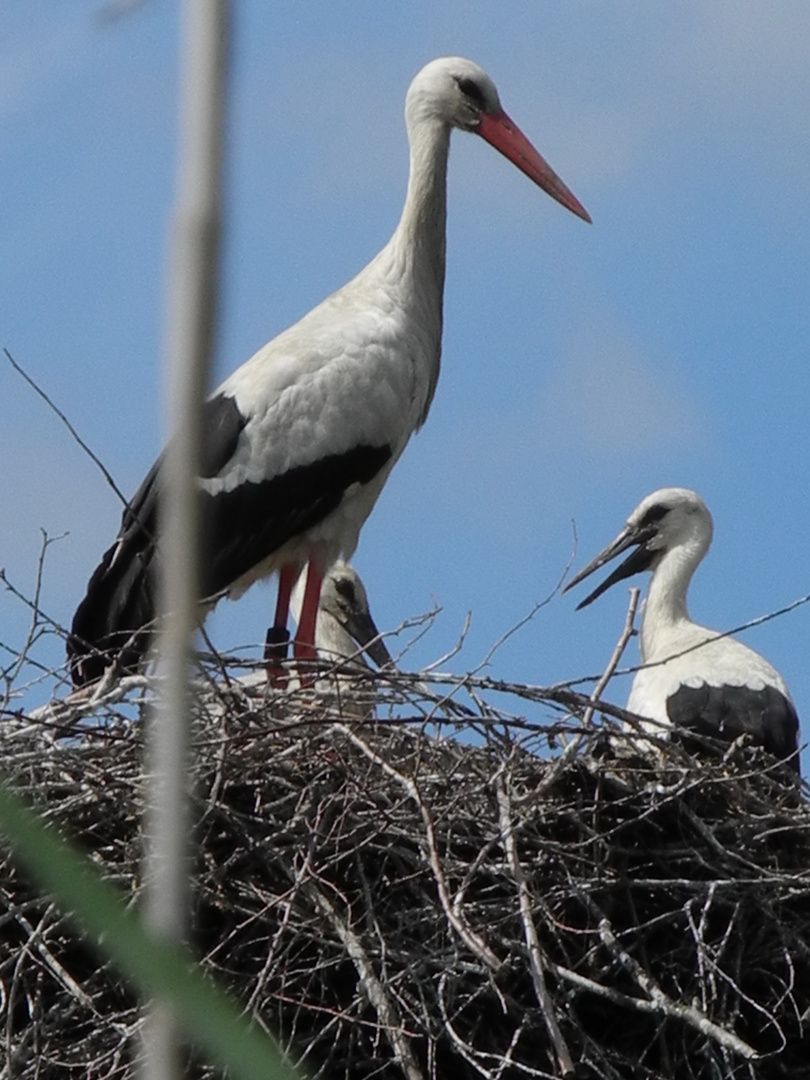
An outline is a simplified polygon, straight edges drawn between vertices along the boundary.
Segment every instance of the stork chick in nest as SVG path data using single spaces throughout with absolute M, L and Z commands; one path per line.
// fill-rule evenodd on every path
M 635 549 L 577 608 L 584 608 L 614 584 L 642 571 L 653 571 L 641 622 L 640 649 L 643 666 L 635 675 L 627 705 L 629 711 L 654 722 L 646 730 L 660 736 L 668 727 L 731 741 L 743 735 L 799 772 L 798 744 L 799 728 L 797 713 L 783 678 L 765 658 L 743 643 L 691 621 L 687 608 L 687 591 L 693 575 L 711 545 L 713 520 L 703 500 L 692 490 L 672 486 L 652 492 L 633 510 L 620 534 L 566 585 L 565 592 L 627 549 Z

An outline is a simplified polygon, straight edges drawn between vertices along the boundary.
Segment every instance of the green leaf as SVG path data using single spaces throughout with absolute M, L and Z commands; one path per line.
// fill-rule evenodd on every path
M 144 1000 L 155 999 L 169 1004 L 190 1041 L 238 1080 L 301 1080 L 270 1037 L 243 1015 L 236 1001 L 204 975 L 189 949 L 158 942 L 145 931 L 137 915 L 126 906 L 124 895 L 102 878 L 98 870 L 9 790 L 0 782 L 0 829 L 8 836 L 17 857 L 40 887 L 52 896 L 85 935 L 103 951 Z

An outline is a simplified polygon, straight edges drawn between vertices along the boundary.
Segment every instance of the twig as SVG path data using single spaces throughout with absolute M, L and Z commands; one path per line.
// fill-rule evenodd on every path
M 436 660 L 427 666 L 425 671 L 430 672 L 443 665 L 460 653 L 463 648 L 471 624 L 472 614 L 468 611 L 465 616 L 463 626 L 456 643 L 446 652 Z M 434 612 L 437 614 L 442 610 L 436 605 L 434 599 Z
M 548 967 L 556 976 L 582 989 L 595 994 L 623 1007 L 650 1014 L 657 1014 L 662 1011 L 656 1002 L 645 999 L 633 997 L 611 987 L 603 985 L 566 967 L 549 961 Z
M 577 733 L 564 749 L 540 784 L 537 795 L 541 795 L 550 789 L 580 751 L 584 739 L 589 735 L 593 714 L 603 692 L 614 672 L 632 634 L 640 591 L 634 586 L 630 591 L 629 606 L 623 630 L 606 668 L 590 696 L 588 704 L 582 712 L 582 726 L 584 730 Z
M 608 919 L 604 918 L 599 923 L 599 936 L 611 952 L 647 995 L 660 1012 L 673 1018 L 684 1021 L 722 1046 L 749 1060 L 755 1059 L 759 1056 L 753 1048 L 737 1036 L 711 1021 L 706 1015 L 694 1006 L 688 1006 L 674 1001 L 664 993 L 653 978 L 643 970 L 636 960 L 621 947 L 613 932 Z
M 390 1042 L 396 1058 L 408 1080 L 424 1080 L 423 1074 L 417 1063 L 410 1044 L 394 1004 L 377 976 L 359 938 L 322 891 L 312 882 L 308 882 L 306 888 L 317 905 L 328 918 L 355 966 L 369 1000 L 377 1012 L 382 1027 Z
M 0 582 L 15 598 L 19 600 L 26 606 L 39 618 L 46 623 L 57 633 L 62 637 L 66 637 L 67 633 L 64 627 L 51 617 L 40 607 L 34 601 L 27 597 L 12 583 L 4 569 L 0 567 Z
M 99 458 L 82 438 L 67 417 L 55 404 L 52 400 L 26 372 L 12 356 L 8 349 L 4 347 L 3 351 L 13 367 L 54 412 L 67 428 L 74 439 L 100 470 L 108 484 L 124 506 L 128 507 L 128 502 L 118 487 L 110 473 Z
M 392 766 L 367 743 L 342 724 L 335 724 L 334 729 L 339 731 L 386 773 L 402 785 L 419 809 L 425 828 L 429 862 L 434 875 L 443 909 L 450 924 L 470 949 L 491 969 L 497 971 L 501 965 L 501 961 L 478 935 L 469 926 L 461 914 L 454 909 L 441 864 L 432 816 L 414 781 Z
M 485 1080 L 498 1080 L 507 1062 L 505 1056 L 497 1055 L 491 1052 L 478 1051 L 466 1041 L 456 1030 L 448 1014 L 445 998 L 446 994 L 447 973 L 445 971 L 439 980 L 438 1001 L 444 1028 L 461 1056 Z M 520 1066 L 520 1074 L 544 1080 L 557 1080 L 557 1078 L 545 1071 L 533 1067 L 523 1061 Z M 491 1070 L 482 1065 L 485 1059 L 493 1062 L 497 1066 Z
M 544 608 L 558 595 L 576 556 L 577 544 L 576 524 L 572 520 L 573 541 L 573 547 L 569 558 L 552 590 L 541 600 L 535 602 L 527 614 L 501 635 L 489 649 L 480 663 L 473 668 L 472 675 L 488 666 L 494 655 L 506 642 L 526 625 L 533 620 L 537 613 Z
M 755 617 L 729 630 L 714 632 L 705 640 L 658 660 L 623 668 L 616 673 L 622 675 L 634 674 L 642 670 L 653 669 L 702 649 L 714 642 L 721 639 L 735 636 L 747 630 L 761 625 L 790 613 L 810 602 L 810 594 L 806 594 L 778 609 L 761 616 Z M 569 689 L 584 683 L 594 682 L 600 677 L 593 675 L 579 677 L 556 684 L 557 689 Z
M 43 529 L 42 534 L 42 541 L 38 558 L 33 599 L 29 603 L 31 618 L 25 641 L 19 651 L 16 659 L 2 675 L 5 688 L 1 710 L 5 711 L 10 701 L 13 685 L 29 658 L 29 654 L 36 639 L 38 629 L 42 620 L 40 616 L 40 601 L 43 579 L 44 566 L 47 549 L 53 541 Z M 0 570 L 0 579 L 10 587 L 6 581 L 4 572 Z
M 559 1025 L 554 1005 L 547 988 L 544 975 L 545 960 L 532 914 L 531 897 L 520 862 L 514 832 L 510 799 L 506 783 L 501 772 L 495 787 L 498 804 L 501 829 L 511 871 L 518 890 L 519 905 L 535 992 L 548 1032 L 556 1053 L 562 1076 L 566 1078 L 575 1075 L 575 1066 Z
M 595 709 L 599 702 L 601 695 L 614 673 L 628 643 L 634 632 L 634 624 L 640 593 L 639 587 L 631 587 L 627 614 L 622 632 L 603 674 L 595 686 L 590 698 L 591 703 L 583 714 L 582 723 L 586 728 L 590 725 Z
M 57 979 L 73 997 L 94 1014 L 98 1015 L 92 1000 L 47 947 L 42 939 L 43 929 L 46 922 L 52 918 L 56 908 L 52 905 L 47 908 L 36 929 L 21 912 L 17 911 L 16 920 L 25 931 L 28 937 L 24 948 L 36 952 Z

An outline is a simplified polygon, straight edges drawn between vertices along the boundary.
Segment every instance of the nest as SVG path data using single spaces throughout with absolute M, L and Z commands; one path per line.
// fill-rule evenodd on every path
M 560 1077 L 603 1078 L 759 1078 L 807 1076 L 810 1068 L 810 809 L 787 771 L 755 748 L 706 747 L 699 760 L 665 741 L 645 754 L 581 715 L 588 701 L 564 694 L 462 680 L 473 705 L 455 706 L 458 690 L 399 675 L 363 684 L 376 700 L 377 718 L 358 719 L 358 695 L 293 691 L 268 702 L 222 671 L 210 671 L 194 723 L 195 845 L 193 937 L 205 968 L 231 990 L 309 1076 L 332 1080 Z M 73 931 L 54 904 L 36 895 L 4 850 L 0 867 L 0 1012 L 5 1015 L 5 1077 L 130 1077 L 141 1014 L 125 984 Z M 150 692 L 146 680 L 133 678 L 91 707 L 54 705 L 48 716 L 5 723 L 1 737 L 6 772 L 130 894 L 139 894 L 142 730 L 137 713 Z M 194 1060 L 189 1075 L 214 1075 L 206 1063 Z M 494 686 L 509 712 L 484 700 Z

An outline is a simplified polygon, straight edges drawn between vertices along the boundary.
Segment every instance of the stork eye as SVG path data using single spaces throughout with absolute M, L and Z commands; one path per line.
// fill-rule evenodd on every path
M 457 83 L 462 93 L 478 108 L 483 110 L 486 104 L 483 92 L 480 87 L 472 78 L 457 78 Z
M 639 527 L 644 528 L 655 524 L 663 519 L 669 512 L 670 508 L 662 504 L 658 504 L 649 508 L 639 523 Z
M 355 604 L 356 600 L 354 585 L 351 581 L 345 578 L 340 578 L 335 580 L 335 587 L 340 595 L 351 604 Z

